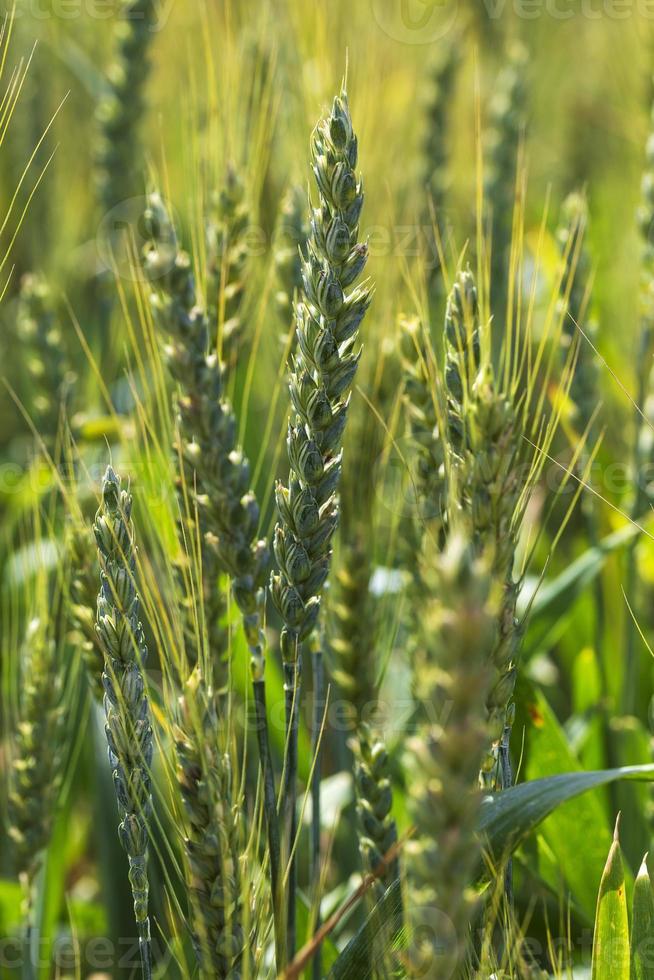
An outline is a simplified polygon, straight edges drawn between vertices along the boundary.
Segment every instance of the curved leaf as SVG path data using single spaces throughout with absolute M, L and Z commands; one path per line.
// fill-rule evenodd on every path
M 499 793 L 486 796 L 482 802 L 478 830 L 491 861 L 499 863 L 508 856 L 557 806 L 591 789 L 624 779 L 654 781 L 654 763 L 599 771 L 569 773 L 525 783 Z

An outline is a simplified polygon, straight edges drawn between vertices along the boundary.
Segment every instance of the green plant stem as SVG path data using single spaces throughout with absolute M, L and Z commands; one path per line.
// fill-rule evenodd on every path
M 263 677 L 253 680 L 253 692 L 264 800 L 264 810 L 268 839 L 276 957 L 276 968 L 279 973 L 287 963 L 285 914 L 281 876 L 281 846 L 274 777 L 269 738 L 265 683 Z
M 22 974 L 23 980 L 36 980 L 36 974 L 34 969 L 33 956 L 33 949 L 35 937 L 39 934 L 36 928 L 32 921 L 32 917 L 34 913 L 31 898 L 25 900 L 30 904 L 27 913 L 28 917 L 25 925 L 23 943 Z M 32 886 L 31 881 L 27 886 L 31 890 Z
M 321 839 L 321 734 L 324 706 L 324 671 L 322 649 L 316 648 L 312 653 L 313 693 L 312 742 L 313 773 L 311 789 L 312 807 L 311 840 L 311 877 L 316 908 L 316 918 L 314 924 L 314 930 L 320 926 Z M 318 945 L 312 963 L 313 980 L 321 980 L 321 946 Z
M 296 948 L 296 892 L 297 888 L 296 839 L 298 829 L 297 820 L 297 779 L 298 757 L 299 701 L 301 686 L 302 658 L 299 654 L 295 662 L 287 662 L 283 664 L 287 742 L 285 768 L 285 777 L 282 801 L 282 813 L 284 824 L 288 827 L 287 908 L 287 954 L 289 959 L 293 958 Z

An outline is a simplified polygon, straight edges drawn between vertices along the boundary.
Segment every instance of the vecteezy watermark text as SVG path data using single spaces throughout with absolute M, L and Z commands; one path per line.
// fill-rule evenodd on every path
M 478 6 L 480 15 L 490 21 L 498 21 L 510 14 L 522 20 L 534 21 L 545 17 L 559 21 L 566 21 L 576 17 L 588 20 L 608 19 L 614 21 L 626 20 L 634 15 L 654 21 L 654 0 L 473 0 Z M 404 44 L 432 44 L 446 37 L 455 26 L 465 5 L 459 0 L 370 0 L 372 12 L 379 27 L 391 38 Z
M 72 21 L 84 18 L 105 21 L 115 18 L 116 12 L 116 0 L 27 0 L 16 6 L 14 18 L 26 17 L 34 22 L 54 20 Z M 154 0 L 152 21 L 149 28 L 153 32 L 162 31 L 168 22 L 176 0 Z M 146 17 L 142 9 L 126 10 L 123 15 L 123 19 L 137 21 Z

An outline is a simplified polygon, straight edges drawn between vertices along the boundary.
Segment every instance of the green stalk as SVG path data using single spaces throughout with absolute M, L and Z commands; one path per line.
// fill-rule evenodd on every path
M 270 747 L 266 701 L 266 692 L 264 678 L 253 680 L 253 690 L 261 772 L 264 798 L 264 811 L 268 836 L 272 899 L 277 971 L 280 972 L 287 964 L 286 947 L 286 925 L 281 873 L 281 846 L 274 776 Z
M 312 809 L 311 838 L 311 877 L 314 899 L 316 903 L 316 918 L 314 924 L 314 932 L 320 925 L 321 839 L 321 734 L 324 706 L 324 674 L 322 649 L 316 648 L 312 653 L 313 695 L 312 741 L 313 774 L 311 787 Z M 321 980 L 321 948 L 319 944 L 313 957 L 312 968 L 313 980 Z
M 287 944 L 289 959 L 294 956 L 296 948 L 296 901 L 297 875 L 295 853 L 297 830 L 297 784 L 299 707 L 298 702 L 301 686 L 302 659 L 299 654 L 295 662 L 283 663 L 287 744 L 285 762 L 285 776 L 282 799 L 282 817 L 284 824 L 288 826 L 288 850 L 289 862 L 287 874 L 288 878 L 287 905 Z

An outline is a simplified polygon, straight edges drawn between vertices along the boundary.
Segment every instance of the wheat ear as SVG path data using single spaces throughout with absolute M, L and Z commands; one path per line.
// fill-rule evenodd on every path
M 414 695 L 417 701 L 417 731 L 409 743 L 407 764 L 410 777 L 407 783 L 410 812 L 416 832 L 407 844 L 405 860 L 410 901 L 408 917 L 415 936 L 409 944 L 408 971 L 410 976 L 458 975 L 476 897 L 470 884 L 481 847 L 475 838 L 476 819 L 481 799 L 477 778 L 489 739 L 484 704 L 491 680 L 490 664 L 496 633 L 497 612 L 492 601 L 490 570 L 484 557 L 476 557 L 468 540 L 456 533 L 451 535 L 442 554 L 429 549 L 423 565 L 423 577 L 429 584 L 432 597 L 425 605 L 421 641 L 413 658 Z M 454 935 L 438 933 L 438 912 L 453 926 Z M 421 910 L 432 914 L 428 924 L 420 921 Z
M 280 210 L 275 231 L 274 248 L 274 259 L 278 288 L 276 295 L 276 301 L 281 315 L 290 320 L 295 295 L 302 289 L 302 262 L 306 257 L 306 243 L 310 233 L 310 228 L 306 213 L 306 192 L 298 185 L 293 185 L 285 193 Z
M 56 436 L 61 413 L 66 407 L 74 377 L 59 323 L 53 294 L 45 279 L 37 274 L 26 274 L 21 280 L 16 313 L 16 335 L 21 347 L 23 361 L 28 372 L 31 391 L 30 408 L 34 423 L 41 434 L 48 440 Z
M 508 49 L 505 64 L 498 77 L 491 102 L 489 122 L 486 134 L 484 200 L 491 231 L 490 298 L 496 321 L 503 327 L 496 335 L 499 341 L 506 319 L 509 290 L 510 256 L 516 188 L 517 164 L 521 137 L 525 128 L 527 87 L 526 82 L 528 52 L 520 42 L 513 42 Z
M 490 553 L 492 575 L 503 584 L 502 598 L 498 612 L 496 640 L 492 656 L 494 678 L 488 694 L 489 731 L 493 747 L 483 766 L 484 781 L 497 788 L 509 782 L 508 742 L 512 721 L 511 699 L 515 685 L 517 653 L 520 637 L 516 614 L 519 585 L 512 576 L 520 522 L 517 514 L 524 487 L 521 479 L 523 443 L 519 417 L 514 408 L 511 396 L 502 392 L 496 383 L 491 365 L 480 361 L 480 323 L 476 288 L 471 272 L 459 273 L 448 302 L 445 333 L 446 354 L 445 375 L 451 482 L 448 505 L 462 516 L 467 525 L 473 548 Z
M 250 209 L 247 202 L 243 182 L 233 167 L 229 167 L 224 186 L 214 197 L 205 224 L 207 263 L 207 312 L 211 329 L 215 331 L 220 359 L 228 370 L 233 369 L 241 353 L 244 340 L 245 323 L 243 309 L 248 260 L 247 232 L 250 226 Z
M 95 518 L 94 529 L 100 566 L 101 587 L 97 600 L 97 629 L 104 655 L 103 687 L 109 757 L 120 813 L 119 836 L 129 860 L 129 879 L 132 888 L 144 979 L 150 980 L 152 970 L 147 871 L 148 827 L 151 808 L 151 767 L 153 751 L 153 739 L 144 673 L 147 649 L 140 619 L 140 601 L 135 582 L 136 552 L 131 514 L 133 497 L 121 487 L 121 480 L 109 466 L 103 480 L 101 505 Z
M 254 494 L 249 488 L 250 464 L 237 444 L 237 421 L 232 406 L 224 395 L 223 370 L 212 340 L 207 316 L 198 303 L 188 256 L 178 249 L 175 232 L 160 195 L 151 194 L 145 220 L 151 240 L 142 260 L 153 287 L 152 302 L 154 316 L 167 341 L 164 353 L 170 372 L 180 388 L 177 400 L 178 426 L 177 453 L 184 465 L 184 482 L 200 521 L 206 569 L 221 568 L 231 577 L 234 598 L 240 610 L 249 650 L 269 845 L 277 964 L 278 971 L 284 966 L 286 957 L 282 935 L 284 919 L 281 903 L 280 845 L 273 771 L 268 736 L 265 683 L 265 638 L 262 627 L 269 553 L 266 541 L 257 538 L 260 511 Z M 211 577 L 204 587 L 216 589 L 216 583 Z
M 109 69 L 108 85 L 97 111 L 99 133 L 96 151 L 96 174 L 101 204 L 105 212 L 136 195 L 139 191 L 138 178 L 142 162 L 139 146 L 138 134 L 144 112 L 145 88 L 150 69 L 149 50 L 153 39 L 157 5 L 155 0 L 122 0 L 121 15 L 115 29 L 115 57 Z
M 341 448 L 351 388 L 361 354 L 356 349 L 359 327 L 372 298 L 368 284 L 351 288 L 367 263 L 368 245 L 358 243 L 358 229 L 363 200 L 363 187 L 356 175 L 358 148 L 351 121 L 346 92 L 333 102 L 331 114 L 316 127 L 311 143 L 312 168 L 319 195 L 318 206 L 313 209 L 307 255 L 302 267 L 303 293 L 295 305 L 298 351 L 295 357 L 289 386 L 293 411 L 287 442 L 290 470 L 289 487 L 277 484 L 276 497 L 279 520 L 275 532 L 274 547 L 279 571 L 271 577 L 271 595 L 283 622 L 280 641 L 284 667 L 289 739 L 285 808 L 291 836 L 294 840 L 297 707 L 302 644 L 311 636 L 319 614 L 321 590 L 329 571 L 332 538 L 338 523 L 337 490 L 341 472 Z M 295 947 L 293 869 L 289 901 L 289 952 Z
M 13 845 L 13 856 L 16 869 L 25 882 L 28 901 L 33 881 L 40 864 L 43 851 L 49 841 L 53 818 L 61 784 L 63 763 L 62 741 L 64 736 L 63 677 L 59 663 L 60 651 L 39 617 L 29 623 L 25 639 L 18 719 L 12 752 L 8 799 L 9 836 Z
M 215 569 L 222 568 L 231 576 L 234 596 L 242 615 L 255 673 L 263 675 L 263 641 L 261 627 L 263 588 L 267 576 L 268 550 L 265 541 L 258 539 L 259 509 L 254 493 L 249 489 L 250 469 L 248 461 L 237 444 L 237 422 L 232 406 L 224 396 L 223 369 L 213 345 L 206 313 L 198 303 L 194 279 L 187 254 L 178 249 L 176 236 L 166 209 L 159 195 L 153 194 L 149 199 L 146 221 L 151 240 L 144 254 L 144 265 L 153 287 L 152 306 L 156 322 L 166 337 L 164 357 L 179 390 L 176 402 L 178 429 L 177 453 L 183 464 L 186 490 L 199 517 L 209 587 L 216 594 Z
M 189 873 L 190 904 L 194 938 L 202 978 L 238 978 L 244 951 L 244 938 L 241 923 L 239 858 L 241 849 L 239 808 L 233 801 L 231 763 L 214 696 L 205 685 L 200 672 L 196 667 L 185 683 L 180 701 L 179 722 L 175 734 L 179 783 L 189 829 L 185 844 Z

